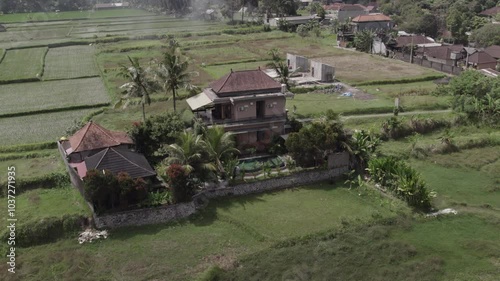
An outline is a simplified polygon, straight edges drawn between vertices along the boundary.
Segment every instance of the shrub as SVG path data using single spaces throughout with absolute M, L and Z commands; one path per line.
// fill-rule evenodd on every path
M 89 170 L 83 180 L 86 199 L 94 205 L 97 214 L 104 211 L 113 209 L 119 206 L 122 208 L 127 208 L 132 204 L 136 204 L 144 200 L 147 196 L 147 183 L 142 178 L 132 179 L 127 173 L 122 172 L 115 176 L 108 170 L 104 170 L 102 173 L 96 170 Z
M 159 155 L 158 152 L 163 145 L 174 143 L 178 134 L 185 129 L 185 125 L 178 113 L 169 113 L 168 114 L 158 115 L 149 117 L 145 122 L 135 122 L 128 133 L 135 142 L 137 151 L 144 154 L 145 156 L 153 165 L 158 163 L 163 159 L 165 155 Z
M 369 161 L 367 170 L 370 175 L 372 180 L 384 187 L 406 202 L 411 206 L 422 211 L 429 211 L 431 208 L 431 199 L 434 193 L 427 190 L 426 185 L 419 174 L 412 168 L 402 161 L 391 157 L 386 158 L 374 158 Z
M 174 203 L 187 202 L 191 200 L 191 198 L 194 194 L 194 189 L 192 184 L 190 184 L 188 177 L 185 170 L 181 165 L 177 164 L 172 164 L 167 168 L 167 172 L 169 183 L 172 189 L 173 201 Z

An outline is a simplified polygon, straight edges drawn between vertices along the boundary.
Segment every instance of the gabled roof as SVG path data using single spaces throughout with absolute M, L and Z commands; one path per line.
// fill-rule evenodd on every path
M 483 11 L 479 14 L 481 15 L 486 16 L 494 16 L 499 13 L 500 13 L 500 6 L 497 6 Z
M 497 62 L 496 59 L 491 56 L 485 52 L 483 51 L 479 51 L 469 56 L 468 62 L 471 63 L 478 64 L 491 63 L 495 63 Z
M 500 57 L 500 46 L 496 45 L 492 45 L 494 46 L 490 46 L 484 49 L 484 53 L 485 52 L 491 56 L 496 59 L 499 59 Z
M 338 10 L 343 11 L 363 11 L 367 8 L 362 5 L 358 4 L 345 4 Z
M 372 22 L 387 21 L 391 21 L 391 18 L 385 15 L 381 14 L 369 14 L 367 15 L 360 15 L 351 20 L 353 21 L 351 22 Z
M 123 144 L 132 144 L 134 143 L 130 137 L 124 132 L 120 132 L 112 131 L 108 130 L 97 124 L 92 121 L 90 121 L 73 135 L 69 138 L 69 142 L 71 147 L 69 153 L 85 151 L 109 147 L 116 146 Z
M 110 170 L 113 174 L 117 174 L 121 172 L 126 172 L 133 178 L 143 178 L 157 175 L 156 173 L 143 155 L 135 152 L 124 149 L 112 148 L 108 148 L 84 160 L 87 171 L 92 169 L 101 170 Z
M 413 42 L 413 45 L 423 44 L 430 43 L 434 43 L 433 41 L 422 35 L 414 35 L 412 36 L 400 36 L 396 38 L 396 43 L 397 43 L 396 47 L 402 47 L 411 45 Z
M 231 71 L 231 72 L 218 80 L 211 83 L 209 87 L 212 88 L 215 93 L 219 94 L 256 91 L 261 91 L 265 90 L 274 91 L 281 91 L 281 84 L 277 82 L 263 72 L 263 71 L 259 69 L 257 70 Z
M 429 57 L 440 59 L 447 60 L 451 58 L 451 50 L 447 47 L 449 46 L 439 46 L 435 47 L 432 47 L 426 48 L 423 50 L 426 56 Z

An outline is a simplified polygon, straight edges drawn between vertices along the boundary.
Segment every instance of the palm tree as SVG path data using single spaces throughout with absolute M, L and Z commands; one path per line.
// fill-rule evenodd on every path
M 206 154 L 206 145 L 202 138 L 202 135 L 197 135 L 192 132 L 182 132 L 178 138 L 177 143 L 169 145 L 165 149 L 168 156 L 164 161 L 166 165 L 175 164 L 182 165 L 185 170 L 188 174 L 195 172 L 199 175 L 203 175 L 204 172 L 216 171 L 216 167 L 211 163 L 205 160 L 208 158 Z
M 354 40 L 354 44 L 357 50 L 364 52 L 370 53 L 372 49 L 372 47 L 374 40 L 375 33 L 369 30 L 365 30 L 358 32 L 355 36 Z
M 145 122 L 145 104 L 150 105 L 151 101 L 149 91 L 155 89 L 155 84 L 153 80 L 149 79 L 150 68 L 145 69 L 141 67 L 138 58 L 131 58 L 130 56 L 126 56 L 130 62 L 130 66 L 121 65 L 120 73 L 117 75 L 125 78 L 130 81 L 120 86 L 120 89 L 126 89 L 126 98 L 135 97 L 141 97 L 142 111 L 143 115 L 143 119 Z
M 219 126 L 214 126 L 206 131 L 205 140 L 206 148 L 208 153 L 214 161 L 217 168 L 221 175 L 224 176 L 225 172 L 222 162 L 227 159 L 234 154 L 239 153 L 239 150 L 235 148 L 235 143 L 232 134 L 224 131 L 223 127 Z
M 191 90 L 196 88 L 190 83 L 191 77 L 195 72 L 188 72 L 189 62 L 186 60 L 182 61 L 179 50 L 178 44 L 175 40 L 171 40 L 170 45 L 167 51 L 164 55 L 163 61 L 162 59 L 157 70 L 157 77 L 161 82 L 163 84 L 163 88 L 168 92 L 172 91 L 173 99 L 174 111 L 176 111 L 176 98 L 177 90 L 181 88 L 185 88 Z
M 278 75 L 281 83 L 286 85 L 287 88 L 289 88 L 289 80 L 290 76 L 294 73 L 289 70 L 288 66 L 283 60 L 280 56 L 280 50 L 277 48 L 272 48 L 268 53 L 271 57 L 271 62 L 269 62 L 266 66 L 274 69 Z

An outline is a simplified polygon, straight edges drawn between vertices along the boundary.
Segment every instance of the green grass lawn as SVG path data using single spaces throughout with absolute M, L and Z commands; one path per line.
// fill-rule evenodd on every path
M 8 81 L 20 79 L 29 79 L 27 78 L 36 79 L 41 77 L 43 69 L 43 61 L 47 48 L 36 48 L 22 49 L 8 50 L 4 58 L 0 64 L 0 81 Z
M 375 95 L 383 95 L 389 97 L 396 97 L 400 95 L 428 95 L 432 93 L 438 86 L 432 81 L 424 81 L 422 82 L 409 83 L 397 84 L 377 85 L 365 86 L 359 86 L 360 89 L 368 93 Z
M 35 143 L 56 141 L 61 137 L 66 135 L 66 130 L 70 127 L 74 125 L 75 121 L 80 121 L 87 115 L 96 109 L 84 109 L 82 110 L 73 110 L 60 112 L 39 114 L 8 118 L 0 118 L 0 131 L 2 131 L 0 138 L 0 146 L 7 146 L 21 144 Z
M 77 106 L 92 105 L 100 105 L 108 103 L 110 101 L 100 77 L 92 78 L 65 80 L 50 81 L 42 82 L 20 83 L 0 85 L 0 95 L 2 102 L 0 105 L 0 114 L 21 113 L 25 113 L 35 111 L 53 109 L 58 109 Z
M 368 220 L 373 216 L 390 216 L 390 211 L 382 208 L 376 200 L 359 195 L 356 190 L 349 190 L 338 185 L 334 188 L 327 184 L 317 184 L 313 186 L 308 186 L 297 189 L 248 197 L 236 198 L 215 203 L 217 215 L 222 218 L 226 218 L 257 232 L 267 239 L 279 240 L 308 234 L 339 226 L 341 220 L 353 221 L 357 219 Z
M 66 239 L 53 243 L 19 250 L 20 269 L 16 277 L 25 280 L 44 280 L 52 278 L 59 280 L 67 280 L 79 276 L 80 280 L 149 280 L 161 278 L 171 280 L 191 280 L 212 264 L 230 268 L 235 265 L 239 257 L 260 251 L 268 247 L 275 241 L 326 230 L 339 228 L 342 223 L 371 220 L 373 216 L 394 217 L 395 213 L 379 205 L 378 199 L 366 196 L 359 196 L 355 189 L 349 190 L 338 185 L 319 184 L 310 187 L 216 201 L 191 220 L 177 223 L 113 230 L 107 240 L 81 246 L 73 239 Z
M 499 224 L 471 215 L 460 215 L 444 218 L 412 221 L 402 219 L 391 224 L 380 224 L 351 228 L 337 234 L 327 235 L 319 239 L 312 239 L 307 242 L 276 249 L 270 249 L 249 255 L 240 260 L 239 265 L 211 280 L 243 280 L 247 281 L 260 280 L 333 280 L 365 280 L 369 281 L 396 280 L 432 281 L 445 280 L 496 280 L 500 271 L 497 263 L 500 256 Z
M 94 54 L 94 48 L 89 46 L 69 46 L 71 47 L 50 48 L 45 59 L 45 68 L 43 78 L 44 80 L 57 79 L 66 79 L 99 75 L 99 71 L 96 64 Z

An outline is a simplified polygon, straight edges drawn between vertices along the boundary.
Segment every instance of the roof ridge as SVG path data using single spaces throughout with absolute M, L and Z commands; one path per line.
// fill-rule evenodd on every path
M 84 132 L 82 136 L 79 140 L 77 145 L 76 146 L 73 150 L 73 151 L 77 151 L 79 146 L 82 144 L 83 140 L 88 132 L 91 124 L 92 124 L 92 121 L 90 121 L 82 127 L 79 131 L 82 130 L 84 130 Z M 76 133 L 73 135 L 74 136 Z
M 232 74 L 233 74 L 233 73 L 232 69 L 231 71 L 224 81 L 220 87 L 219 86 L 218 92 L 220 92 L 227 82 Z
M 131 164 L 145 171 L 150 172 L 152 172 L 131 161 L 126 157 L 118 151 L 118 150 L 111 147 L 109 148 L 107 148 L 113 150 L 116 154 Z M 128 150 L 125 152 L 129 152 L 133 153 L 135 152 L 129 151 Z
M 103 151 L 102 156 L 99 160 L 95 166 L 97 168 L 100 164 L 108 152 L 110 148 L 109 147 L 107 148 L 102 151 L 102 153 Z

